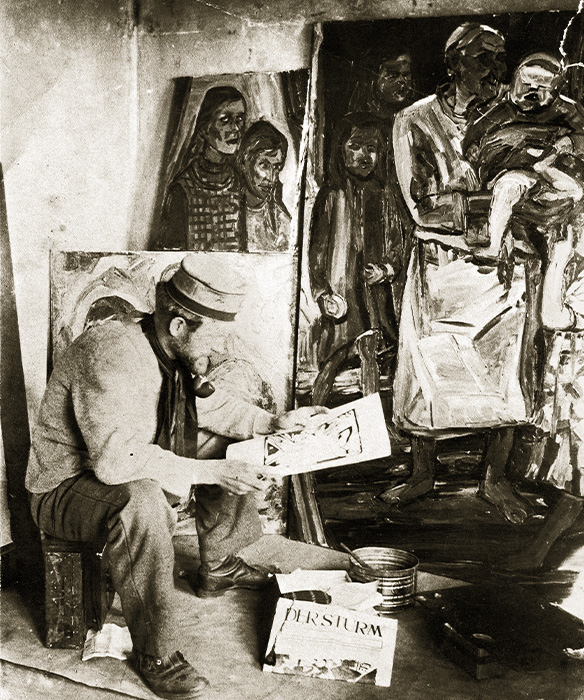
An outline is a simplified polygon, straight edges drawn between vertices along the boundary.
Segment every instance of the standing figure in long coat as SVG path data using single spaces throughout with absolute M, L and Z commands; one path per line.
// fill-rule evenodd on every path
M 396 115 L 414 101 L 415 91 L 412 70 L 412 60 L 409 52 L 396 48 L 378 63 L 375 69 L 368 72 L 367 79 L 357 84 L 350 98 L 349 112 L 368 112 L 376 115 L 382 123 L 386 165 L 384 178 L 389 205 L 389 226 L 393 229 L 390 235 L 391 241 L 401 237 L 404 263 L 391 282 L 396 316 L 399 318 L 408 260 L 411 252 L 413 220 L 404 199 L 397 177 L 392 136 L 393 126 Z
M 340 122 L 333 139 L 328 175 L 324 185 L 318 193 L 313 210 L 310 234 L 309 259 L 311 291 L 322 313 L 317 354 L 320 367 L 336 352 L 349 345 L 364 331 L 380 329 L 382 349 L 396 344 L 397 332 L 392 296 L 391 282 L 402 265 L 402 240 L 391 238 L 390 215 L 384 180 L 385 162 L 381 123 L 375 116 L 361 113 L 346 115 Z

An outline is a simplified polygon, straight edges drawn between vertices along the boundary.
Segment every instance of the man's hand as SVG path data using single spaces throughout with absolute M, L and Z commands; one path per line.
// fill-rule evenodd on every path
M 195 460 L 194 479 L 194 484 L 208 484 L 217 485 L 236 495 L 241 495 L 256 491 L 265 491 L 273 482 L 267 477 L 259 472 L 258 468 L 240 460 L 228 459 L 218 460 Z
M 273 430 L 287 430 L 287 431 L 305 428 L 312 423 L 317 424 L 323 420 L 318 416 L 329 413 L 329 409 L 323 406 L 310 406 L 296 409 L 274 417 L 273 424 Z

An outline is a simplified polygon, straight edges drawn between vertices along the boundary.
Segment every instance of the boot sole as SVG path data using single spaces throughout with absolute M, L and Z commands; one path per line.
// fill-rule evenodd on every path
M 187 694 L 181 694 L 179 695 L 175 694 L 157 693 L 150 687 L 150 691 L 159 697 L 163 698 L 165 700 L 195 700 L 200 697 L 202 693 L 206 690 L 208 686 L 205 687 Z
M 207 685 L 199 690 L 193 691 L 187 694 L 171 694 L 156 692 L 151 688 L 149 688 L 150 691 L 159 697 L 163 698 L 165 700 L 195 700 L 200 697 L 203 692 L 209 687 Z
M 148 687 L 151 692 L 165 700 L 194 700 L 200 696 L 209 686 L 208 682 L 204 683 L 201 687 L 189 691 L 184 693 L 178 693 L 159 691 L 153 690 L 155 689 L 144 680 L 146 686 Z

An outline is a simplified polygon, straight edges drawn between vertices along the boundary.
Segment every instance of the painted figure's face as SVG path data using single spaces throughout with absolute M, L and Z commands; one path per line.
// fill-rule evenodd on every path
M 348 172 L 360 178 L 367 178 L 374 170 L 378 162 L 380 135 L 378 129 L 371 127 L 360 128 L 358 127 L 353 127 L 351 134 L 343 146 L 343 158 L 345 166 Z
M 245 106 L 242 100 L 236 100 L 222 105 L 215 113 L 214 117 L 210 122 L 205 133 L 205 140 L 210 146 L 220 153 L 226 155 L 231 155 L 235 154 L 239 146 L 245 121 Z
M 504 39 L 496 34 L 486 32 L 475 37 L 467 46 L 460 50 L 458 62 L 454 70 L 457 86 L 476 97 L 481 101 L 486 101 L 494 98 L 497 94 L 506 70 Z
M 413 91 L 411 69 L 411 60 L 409 56 L 404 54 L 399 56 L 394 60 L 384 61 L 381 65 L 377 83 L 378 93 L 385 102 L 394 104 L 401 104 L 411 100 Z
M 261 200 L 266 200 L 274 190 L 279 180 L 279 175 L 283 168 L 285 163 L 285 157 L 281 149 L 262 150 L 254 159 L 251 165 L 250 170 L 246 178 L 248 186 L 252 193 Z
M 521 111 L 537 111 L 550 105 L 558 95 L 561 78 L 560 73 L 538 65 L 522 66 L 515 72 L 510 89 L 511 100 L 518 106 Z
M 230 331 L 230 323 L 202 316 L 202 324 L 197 327 L 190 326 L 185 328 L 183 333 L 174 339 L 174 343 L 172 349 L 176 357 L 193 373 L 201 373 L 208 363 L 209 358 L 222 354 L 225 350 L 225 344 Z

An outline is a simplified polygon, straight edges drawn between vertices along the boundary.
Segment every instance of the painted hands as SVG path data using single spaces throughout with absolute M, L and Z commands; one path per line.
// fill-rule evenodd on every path
M 324 293 L 318 299 L 318 304 L 323 316 L 337 320 L 343 318 L 347 312 L 347 303 L 344 297 L 337 294 L 332 294 Z
M 394 272 L 390 265 L 386 267 L 375 263 L 369 263 L 365 266 L 363 274 L 366 284 L 369 286 L 377 284 L 393 276 Z

